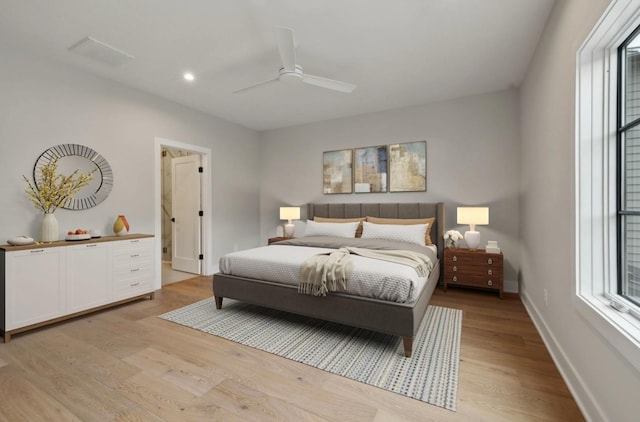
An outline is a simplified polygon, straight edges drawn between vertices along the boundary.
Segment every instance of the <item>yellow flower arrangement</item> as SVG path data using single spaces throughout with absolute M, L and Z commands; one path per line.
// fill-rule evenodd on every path
M 60 157 L 55 157 L 45 165 L 39 168 L 41 176 L 37 185 L 29 180 L 23 175 L 23 178 L 28 186 L 25 191 L 37 209 L 41 209 L 44 213 L 49 214 L 54 212 L 57 208 L 91 182 L 97 169 L 93 170 L 87 174 L 82 173 L 76 169 L 71 175 L 67 176 L 56 174 Z

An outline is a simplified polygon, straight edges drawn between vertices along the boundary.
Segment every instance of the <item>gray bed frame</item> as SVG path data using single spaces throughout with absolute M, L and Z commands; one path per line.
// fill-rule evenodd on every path
M 212 285 L 217 309 L 222 309 L 223 298 L 231 298 L 245 302 L 348 325 L 402 337 L 405 356 L 410 357 L 412 353 L 413 339 L 423 318 L 435 287 L 441 279 L 441 264 L 444 247 L 445 215 L 444 203 L 341 203 L 337 204 L 308 204 L 306 219 L 317 217 L 348 218 L 371 216 L 385 218 L 419 218 L 436 217 L 431 233 L 432 242 L 437 246 L 439 262 L 434 263 L 434 268 L 425 287 L 415 302 L 410 304 L 390 302 L 338 293 L 331 293 L 325 297 L 318 297 L 298 294 L 297 287 L 273 282 L 217 273 L 213 275 Z

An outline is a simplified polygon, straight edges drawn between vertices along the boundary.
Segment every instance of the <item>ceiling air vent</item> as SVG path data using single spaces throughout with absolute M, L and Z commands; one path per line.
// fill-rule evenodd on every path
M 107 44 L 90 37 L 86 37 L 68 48 L 68 50 L 75 53 L 95 60 L 103 64 L 114 67 L 119 66 L 134 58 L 133 56 L 126 53 Z

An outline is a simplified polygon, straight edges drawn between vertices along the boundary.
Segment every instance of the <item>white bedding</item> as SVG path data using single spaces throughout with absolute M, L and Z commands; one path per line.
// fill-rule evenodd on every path
M 272 245 L 226 254 L 220 260 L 220 271 L 225 274 L 277 282 L 290 285 L 297 286 L 300 266 L 304 261 L 315 254 L 324 253 L 329 253 L 335 249 L 317 247 L 282 245 Z M 428 277 L 419 277 L 415 270 L 408 266 L 391 262 L 378 260 L 355 255 L 351 255 L 354 265 L 345 293 L 360 296 L 395 302 L 410 303 L 414 301 L 426 284 Z

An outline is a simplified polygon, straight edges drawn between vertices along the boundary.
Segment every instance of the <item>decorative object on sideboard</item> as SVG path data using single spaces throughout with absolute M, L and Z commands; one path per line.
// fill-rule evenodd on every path
M 95 169 L 91 170 L 87 173 L 80 172 L 78 168 L 74 170 L 68 176 L 58 173 L 58 168 L 60 156 L 54 155 L 49 156 L 45 164 L 35 164 L 33 182 L 27 179 L 23 174 L 23 178 L 28 185 L 25 191 L 36 208 L 44 212 L 40 230 L 40 242 L 52 242 L 58 240 L 59 232 L 57 219 L 54 214 L 55 211 L 93 181 Z
M 13 238 L 6 240 L 9 245 L 17 246 L 33 244 L 35 242 L 33 238 L 28 236 L 23 235 L 21 236 L 17 236 Z
M 445 242 L 445 246 L 448 248 L 456 248 L 456 242 L 463 239 L 462 235 L 459 231 L 455 230 L 448 230 L 444 235 Z
M 487 240 L 487 244 L 485 247 L 485 251 L 488 253 L 492 253 L 497 254 L 501 253 L 501 250 L 497 243 L 497 241 L 493 241 L 489 240 L 488 242 Z
M 59 225 L 57 219 L 53 213 L 45 213 L 41 221 L 40 232 L 40 236 L 39 238 L 41 242 L 53 242 L 58 240 L 59 234 Z
M 77 144 L 60 144 L 45 150 L 39 157 L 34 166 L 33 176 L 35 188 L 45 189 L 48 182 L 38 177 L 38 172 L 55 165 L 63 175 L 71 173 L 80 179 L 80 174 L 92 175 L 91 179 L 76 190 L 73 194 L 62 199 L 60 203 L 56 205 L 61 208 L 73 210 L 83 210 L 96 206 L 108 197 L 113 185 L 113 173 L 107 160 L 91 148 Z
M 457 207 L 457 224 L 469 224 L 470 230 L 464 233 L 464 238 L 469 249 L 473 250 L 477 249 L 480 243 L 480 233 L 474 229 L 476 225 L 489 225 L 489 207 Z
M 128 234 L 128 233 L 130 229 L 129 224 L 125 216 L 123 215 L 119 215 L 116 219 L 113 226 L 113 230 L 116 236 L 122 236 Z
M 290 238 L 294 236 L 295 226 L 292 222 L 292 220 L 296 220 L 300 219 L 300 207 L 280 207 L 280 220 L 288 220 L 287 224 L 283 225 L 283 231 L 285 237 Z

